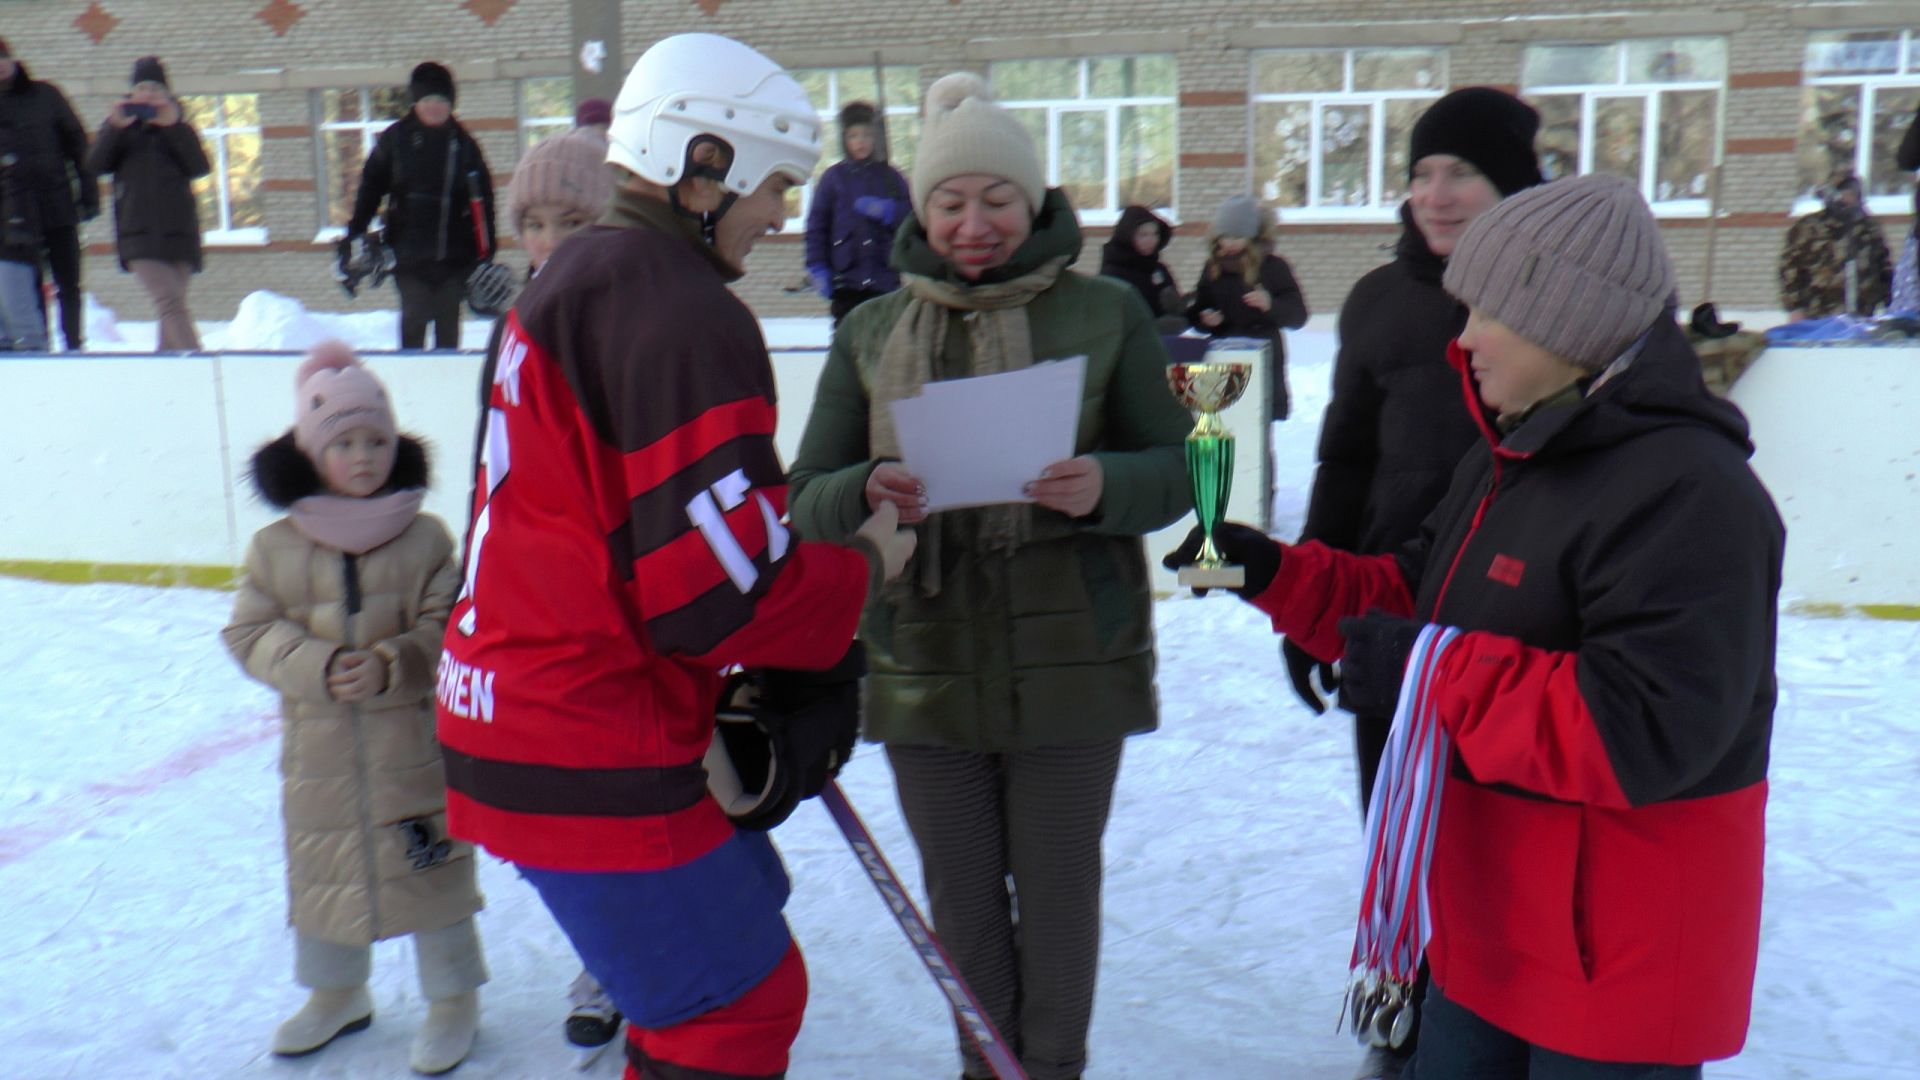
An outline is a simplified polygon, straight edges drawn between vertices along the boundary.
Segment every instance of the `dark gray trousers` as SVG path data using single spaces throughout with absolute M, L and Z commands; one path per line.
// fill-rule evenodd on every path
M 1098 965 L 1103 867 L 1102 843 L 1124 744 L 1114 741 L 988 755 L 937 747 L 887 746 L 902 811 L 919 850 L 934 928 L 962 975 L 1033 1080 L 1074 1080 L 1084 1069 Z M 967 1077 L 988 1078 L 993 1075 L 963 1031 L 958 1036 Z

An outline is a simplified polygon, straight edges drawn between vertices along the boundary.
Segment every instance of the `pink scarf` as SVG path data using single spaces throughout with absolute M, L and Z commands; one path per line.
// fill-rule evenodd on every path
M 418 515 L 426 493 L 424 487 L 397 491 L 386 495 L 357 498 L 325 494 L 308 496 L 295 501 L 290 508 L 290 517 L 296 529 L 315 543 L 359 556 L 400 536 Z

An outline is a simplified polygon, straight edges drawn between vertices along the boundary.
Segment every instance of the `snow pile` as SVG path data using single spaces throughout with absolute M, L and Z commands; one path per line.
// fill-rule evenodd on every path
M 298 300 L 266 290 L 257 290 L 243 299 L 234 318 L 216 342 L 208 341 L 209 347 L 235 351 L 302 351 L 334 335 L 320 319 L 310 314 Z

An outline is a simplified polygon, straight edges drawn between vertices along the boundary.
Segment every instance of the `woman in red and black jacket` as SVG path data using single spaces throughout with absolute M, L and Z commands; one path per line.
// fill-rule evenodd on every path
M 1758 939 L 1768 752 L 1774 703 L 1775 612 L 1785 532 L 1770 499 L 1746 463 L 1751 449 L 1743 416 L 1704 389 L 1697 360 L 1671 316 L 1674 273 L 1639 192 L 1620 179 L 1592 175 L 1517 193 L 1478 218 L 1449 261 L 1444 286 L 1469 306 L 1469 324 L 1450 353 L 1483 439 L 1460 463 L 1446 498 L 1397 555 L 1356 556 L 1313 543 L 1289 547 L 1241 525 L 1215 531 L 1228 559 L 1248 568 L 1243 594 L 1313 656 L 1344 661 L 1348 689 L 1392 713 L 1414 636 L 1425 623 L 1458 628 L 1416 691 L 1432 701 L 1453 748 L 1428 887 L 1434 931 L 1426 951 L 1433 973 L 1414 1070 L 1420 1080 L 1579 1077 L 1697 1078 L 1701 1061 L 1734 1055 L 1745 1041 Z

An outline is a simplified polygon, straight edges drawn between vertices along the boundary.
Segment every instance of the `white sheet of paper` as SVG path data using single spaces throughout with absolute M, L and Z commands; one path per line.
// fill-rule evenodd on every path
M 1023 371 L 928 383 L 920 396 L 890 403 L 905 467 L 925 485 L 930 511 L 1029 501 L 1022 489 L 1047 466 L 1074 456 L 1087 357 L 1077 357 L 1036 363 Z

